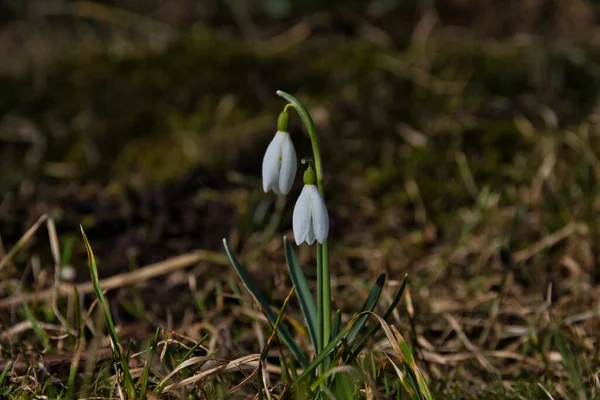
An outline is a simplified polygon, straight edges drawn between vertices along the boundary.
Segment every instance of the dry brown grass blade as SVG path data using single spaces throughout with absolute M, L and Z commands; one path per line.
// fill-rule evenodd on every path
M 262 364 L 263 363 L 259 362 L 254 364 L 256 364 L 256 366 L 253 365 L 253 370 L 251 374 L 246 377 L 243 381 L 231 388 L 228 392 L 230 394 L 234 393 L 240 389 L 253 379 L 255 378 L 258 373 L 260 367 L 261 367 Z
M 34 224 L 33 226 L 28 229 L 8 253 L 6 256 L 0 259 L 0 271 L 5 266 L 25 243 L 27 243 L 39 228 L 48 218 L 48 214 L 43 214 Z
M 390 325 L 380 316 L 374 313 L 368 313 L 377 319 L 385 333 L 387 339 L 395 354 L 402 363 L 407 365 L 414 375 L 416 380 L 415 384 L 418 385 L 418 388 L 412 388 L 420 391 L 424 398 L 431 399 L 431 395 L 427 386 L 424 375 L 417 365 L 411 350 L 407 348 L 406 341 L 395 327 Z M 405 374 L 398 368 L 396 364 L 392 362 L 392 364 L 398 375 L 400 380 L 404 383 Z
M 148 265 L 131 272 L 119 274 L 99 281 L 103 290 L 109 290 L 138 283 L 163 275 L 188 267 L 200 261 L 207 261 L 222 265 L 228 265 L 228 260 L 223 254 L 205 250 L 196 250 L 164 261 Z M 25 301 L 31 302 L 47 300 L 50 300 L 57 289 L 63 295 L 68 296 L 72 294 L 75 286 L 80 294 L 89 294 L 94 292 L 92 282 L 87 282 L 75 285 L 65 283 L 61 283 L 57 288 L 48 289 L 37 293 L 24 294 L 20 294 L 4 299 L 0 300 L 0 309 L 9 308 L 20 304 Z
M 403 381 L 405 377 L 404 373 L 400 370 L 400 369 L 389 356 L 388 354 L 385 354 L 386 357 L 393 367 L 400 381 Z
M 449 314 L 443 314 L 444 318 L 448 321 L 454 331 L 467 350 L 471 352 L 482 367 L 488 371 L 498 374 L 499 373 L 489 362 L 484 356 L 478 348 L 470 341 L 458 322 L 455 317 Z
M 51 302 L 54 313 L 57 318 L 65 328 L 75 337 L 77 333 L 70 329 L 70 325 L 60 311 L 58 304 L 59 293 L 58 288 L 60 285 L 61 274 L 60 273 L 61 266 L 60 247 L 54 219 L 50 217 L 47 220 L 47 227 L 51 250 L 54 263 L 54 286 L 55 290 L 52 296 Z
M 166 376 L 162 379 L 158 386 L 164 385 L 169 379 L 180 371 L 187 367 L 213 359 L 213 357 L 207 356 L 195 356 L 197 357 L 192 357 L 186 360 L 179 365 L 175 368 Z
M 423 350 L 424 359 L 429 362 L 444 365 L 449 365 L 468 360 L 476 359 L 475 354 L 468 352 L 456 353 L 444 355 L 427 350 Z M 517 353 L 500 350 L 498 351 L 487 351 L 483 353 L 485 356 L 495 358 L 522 362 L 522 363 L 537 369 L 544 369 L 544 362 L 533 357 L 526 357 Z
M 218 366 L 202 372 L 193 376 L 183 380 L 180 382 L 172 384 L 166 387 L 163 392 L 167 392 L 176 388 L 177 387 L 192 384 L 202 379 L 207 376 L 211 375 L 218 372 L 227 372 L 236 369 L 253 362 L 260 360 L 260 354 L 251 354 L 231 361 L 224 365 Z
M 32 329 L 34 324 L 30 320 L 26 320 L 17 323 L 0 333 L 0 340 L 4 340 L 11 339 L 15 336 Z M 46 331 L 54 331 L 63 333 L 65 330 L 64 326 L 47 323 L 41 322 L 37 322 L 39 326 Z
M 519 251 L 514 254 L 514 262 L 520 263 L 525 261 L 542 251 L 555 245 L 575 233 L 582 225 L 573 222 L 568 224 L 562 228 L 555 232 L 542 238 L 531 246 L 525 249 Z

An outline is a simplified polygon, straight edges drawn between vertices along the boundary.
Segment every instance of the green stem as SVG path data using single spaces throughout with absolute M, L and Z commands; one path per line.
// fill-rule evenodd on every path
M 275 93 L 288 101 L 294 108 L 299 115 L 309 134 L 312 146 L 314 162 L 317 179 L 317 186 L 322 197 L 324 198 L 323 171 L 319 146 L 319 142 L 314 123 L 308 112 L 300 102 L 296 98 L 289 94 L 280 90 Z M 286 105 L 285 110 L 286 112 L 289 105 Z
M 321 251 L 320 253 L 321 244 L 317 244 L 317 290 L 318 334 L 318 338 L 317 355 L 321 353 L 324 347 L 324 326 L 323 287 L 322 283 L 323 267 L 322 258 L 320 257 Z M 319 375 L 324 374 L 324 365 L 322 362 L 319 366 Z
M 321 249 L 322 267 L 322 279 L 323 301 L 323 315 L 324 313 L 323 322 L 324 326 L 323 331 L 323 349 L 327 346 L 331 338 L 331 315 L 332 317 L 331 308 L 331 294 L 329 262 L 328 249 L 328 244 L 325 240 L 321 246 L 320 244 Z
M 331 301 L 330 278 L 328 247 L 327 240 L 323 244 L 317 244 L 317 300 L 319 315 L 319 352 L 328 344 L 331 337 Z M 278 89 L 277 94 L 287 100 L 290 104 L 286 105 L 284 111 L 287 111 L 291 104 L 299 115 L 309 134 L 312 146 L 314 163 L 318 189 L 323 199 L 325 199 L 323 169 L 320 152 L 318 136 L 313 121 L 305 107 L 293 96 Z

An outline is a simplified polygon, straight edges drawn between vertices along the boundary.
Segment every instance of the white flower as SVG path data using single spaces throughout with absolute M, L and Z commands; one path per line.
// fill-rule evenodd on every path
M 263 188 L 265 193 L 272 189 L 275 194 L 288 194 L 292 186 L 297 168 L 297 159 L 295 150 L 292 142 L 289 133 L 284 131 L 277 131 L 273 139 L 270 143 L 267 149 L 264 157 L 262 166 Z
M 327 209 L 323 200 L 317 188 L 314 184 L 306 184 L 303 189 L 296 203 L 293 214 L 293 229 L 295 240 L 298 245 L 305 241 L 310 245 L 314 243 L 315 239 L 322 244 L 327 238 L 329 227 L 329 221 Z

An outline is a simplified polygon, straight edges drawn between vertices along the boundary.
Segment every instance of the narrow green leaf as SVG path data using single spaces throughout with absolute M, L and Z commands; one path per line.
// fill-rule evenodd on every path
M 148 346 L 146 363 L 145 363 L 142 375 L 140 394 L 141 398 L 144 399 L 147 397 L 148 384 L 149 378 L 150 369 L 152 364 L 154 353 L 160 338 L 161 328 L 159 327 L 156 331 L 154 339 Z
M 414 356 L 408 344 L 405 340 L 399 340 L 398 343 L 401 350 L 407 362 L 403 363 L 405 365 L 411 379 L 415 383 L 418 390 L 416 390 L 423 399 L 427 400 L 431 400 L 432 397 L 424 377 L 420 370 L 417 366 L 415 361 Z
M 37 319 L 33 314 L 30 309 L 27 301 L 23 301 L 23 307 L 26 319 L 31 323 L 33 331 L 38 338 L 42 343 L 44 349 L 47 349 L 49 345 L 49 340 L 48 336 L 45 331 L 41 328 Z
M 348 368 L 343 370 L 333 368 L 329 369 L 322 375 L 317 378 L 311 385 L 311 389 L 314 390 L 328 381 L 332 383 L 326 386 L 330 393 L 325 393 L 327 397 L 335 400 L 338 399 L 351 399 L 356 392 L 353 387 L 354 386 L 351 381 L 350 371 L 360 371 L 355 367 Z
M 79 351 L 85 340 L 85 327 L 82 322 L 82 312 L 80 302 L 79 293 L 75 285 L 73 288 L 74 310 L 74 328 L 77 335 L 75 342 L 76 353 Z M 65 399 L 69 400 L 75 398 L 75 384 L 78 372 L 79 372 L 79 365 L 80 361 L 79 357 L 74 357 L 73 362 L 71 363 L 67 387 L 68 387 Z
M 78 340 L 84 339 L 84 331 L 85 327 L 82 321 L 82 313 L 79 295 L 79 293 L 76 286 L 73 287 L 74 311 L 74 327 L 75 331 L 78 335 Z
M 314 372 L 314 369 L 320 365 L 330 354 L 334 350 L 336 346 L 340 344 L 343 338 L 347 335 L 358 318 L 363 315 L 359 314 L 353 318 L 344 329 L 335 336 L 328 344 L 304 370 L 298 378 L 299 382 Z
M 378 277 L 369 294 L 362 307 L 359 312 L 360 313 L 367 311 L 372 312 L 377 304 L 381 294 L 386 278 L 386 273 L 384 270 Z M 348 342 L 353 342 L 360 330 L 365 324 L 368 318 L 368 315 L 363 315 L 357 322 L 353 327 L 350 332 L 347 338 Z
M 564 364 L 570 378 L 578 400 L 584 400 L 589 399 L 589 394 L 586 390 L 581 378 L 583 376 L 577 358 L 574 354 L 571 349 L 558 330 L 556 330 L 554 334 L 556 344 L 563 359 Z
M 65 399 L 66 399 L 70 400 L 75 398 L 75 383 L 77 376 L 79 368 L 78 362 L 74 363 L 71 364 L 71 365 L 69 373 L 67 394 L 65 395 Z
M 135 386 L 129 370 L 127 357 L 121 349 L 119 340 L 112 317 L 109 304 L 100 286 L 97 268 L 96 260 L 91 246 L 83 229 L 83 226 L 79 225 L 81 231 L 88 257 L 88 265 L 92 281 L 92 285 L 101 307 L 104 313 L 108 332 L 112 343 L 113 355 L 114 359 L 120 363 L 120 367 L 123 374 L 123 379 L 129 398 L 137 398 L 137 394 Z
M 179 360 L 178 364 L 182 363 L 191 357 L 201 344 L 208 338 L 208 334 L 205 334 L 199 341 L 195 343 L 193 347 Z
M 298 379 L 297 371 L 295 363 L 293 358 L 289 358 L 288 362 L 289 364 L 289 368 L 291 375 L 292 381 L 297 381 Z
M 282 373 L 282 376 L 281 381 L 286 384 L 288 384 L 292 381 L 288 373 L 288 367 L 285 360 L 283 356 L 280 355 L 279 359 L 280 365 L 280 369 Z
M 292 245 L 288 239 L 284 236 L 285 255 L 291 280 L 296 289 L 296 295 L 299 301 L 303 315 L 307 325 L 309 334 L 315 353 L 318 351 L 318 335 L 317 337 L 318 322 L 317 309 L 307 281 L 299 263 L 295 255 Z
M 386 311 L 383 317 L 383 320 L 387 320 L 400 301 L 404 292 L 407 282 L 408 274 L 405 274 L 404 278 L 402 282 L 401 286 L 392 302 Z M 362 350 L 366 344 L 368 339 L 375 334 L 380 328 L 380 323 L 371 328 L 367 334 L 362 338 L 356 347 L 354 351 L 354 356 L 357 357 Z
M 426 400 L 424 394 L 421 390 L 415 371 L 406 363 L 402 363 L 403 366 L 406 373 L 406 379 L 402 382 L 406 390 L 419 400 Z
M 73 249 L 74 243 L 74 238 L 72 237 L 66 237 L 64 243 L 63 248 L 61 252 L 62 255 L 61 260 L 61 266 L 69 265 L 71 261 L 71 257 Z
M 352 399 L 354 392 L 354 386 L 351 381 L 349 373 L 345 372 L 340 372 L 342 373 L 335 374 L 333 380 L 332 391 L 334 394 L 336 399 Z
M 337 309 L 336 314 L 334 316 L 332 327 L 332 336 L 336 336 L 341 325 L 341 310 Z
M 5 382 L 12 365 L 12 361 L 10 360 L 6 363 L 5 367 L 0 376 L 0 389 L 4 384 Z
M 261 306 L 270 322 L 275 325 L 277 318 L 264 296 L 263 296 L 250 279 L 246 271 L 239 262 L 229 247 L 226 240 L 223 239 L 224 246 L 227 254 L 235 270 L 245 286 Z M 284 325 L 280 325 L 277 331 L 279 335 L 302 366 L 304 368 L 309 364 L 309 360 L 294 340 L 293 337 Z

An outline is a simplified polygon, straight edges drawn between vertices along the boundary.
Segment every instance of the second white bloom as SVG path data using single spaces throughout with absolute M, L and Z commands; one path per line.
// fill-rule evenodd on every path
M 303 189 L 296 203 L 293 214 L 293 230 L 297 246 L 304 241 L 310 245 L 314 243 L 315 239 L 320 243 L 324 242 L 328 235 L 329 225 L 329 221 L 327 209 L 316 185 L 312 184 L 306 184 Z

